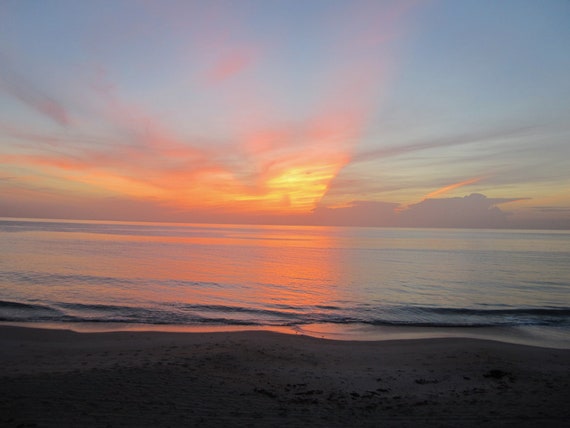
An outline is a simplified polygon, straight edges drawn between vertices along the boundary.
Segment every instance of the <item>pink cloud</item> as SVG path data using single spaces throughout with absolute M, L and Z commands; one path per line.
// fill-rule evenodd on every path
M 198 81 L 205 76 L 209 83 L 220 84 L 231 78 L 233 83 L 216 95 L 222 97 L 224 121 L 230 124 L 226 144 L 209 144 L 181 135 L 135 101 L 126 99 L 102 66 L 95 67 L 92 86 L 103 106 L 101 119 L 116 129 L 115 136 L 102 143 L 83 141 L 79 135 L 73 140 L 57 141 L 57 151 L 42 150 L 11 157 L 10 162 L 39 166 L 66 180 L 73 180 L 135 196 L 163 198 L 166 203 L 205 208 L 225 205 L 227 209 L 268 211 L 299 207 L 308 212 L 317 205 L 327 191 L 332 180 L 349 161 L 375 107 L 376 97 L 387 83 L 390 65 L 389 58 L 370 57 L 368 47 L 382 44 L 393 35 L 401 14 L 397 13 L 400 7 L 395 2 L 392 13 L 373 11 L 376 16 L 384 16 L 380 23 L 370 18 L 366 20 L 366 28 L 354 28 L 345 34 L 341 44 L 331 43 L 331 57 L 338 66 L 323 71 L 327 81 L 319 91 L 321 100 L 307 116 L 290 125 L 278 115 L 281 100 L 267 97 L 263 85 L 243 72 L 265 59 L 262 53 L 280 46 L 269 46 L 270 42 L 248 41 L 242 24 L 222 8 L 205 8 L 209 20 L 197 37 L 189 40 L 196 62 L 203 65 Z M 371 11 L 346 6 L 347 11 L 356 13 L 352 26 Z
M 23 75 L 12 69 L 9 59 L 5 56 L 0 54 L 0 90 L 2 90 L 38 113 L 50 119 L 61 126 L 66 126 L 70 124 L 69 116 L 63 105 L 52 96 L 37 86 Z
M 252 53 L 245 50 L 236 50 L 222 55 L 207 72 L 206 76 L 207 80 L 213 83 L 218 83 L 227 79 L 244 71 L 254 63 L 254 57 Z

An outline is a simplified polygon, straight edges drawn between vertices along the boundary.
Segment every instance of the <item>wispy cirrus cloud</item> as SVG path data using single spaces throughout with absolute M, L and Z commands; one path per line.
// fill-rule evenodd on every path
M 58 124 L 62 126 L 66 126 L 70 124 L 70 118 L 68 113 L 63 104 L 52 95 L 37 86 L 33 80 L 28 78 L 23 74 L 14 69 L 12 63 L 6 55 L 0 53 L 0 89 L 38 113 Z
M 353 162 L 365 162 L 412 153 L 433 149 L 453 147 L 481 143 L 491 143 L 498 140 L 504 139 L 517 138 L 535 130 L 537 126 L 520 126 L 516 127 L 498 127 L 500 128 L 481 131 L 476 131 L 466 134 L 439 137 L 429 140 L 391 146 L 384 146 L 377 149 L 370 150 L 355 154 L 353 158 Z
M 326 48 L 320 53 L 326 58 L 311 75 L 318 77 L 315 100 L 303 113 L 282 117 L 282 97 L 289 97 L 279 86 L 295 87 L 300 74 L 288 81 L 273 62 L 281 51 L 291 48 L 288 32 L 266 39 L 250 40 L 245 22 L 235 18 L 229 8 L 212 6 L 191 6 L 193 21 L 202 31 L 195 32 L 184 19 L 147 4 L 151 11 L 135 28 L 126 27 L 112 44 L 108 33 L 98 33 L 98 51 L 118 56 L 137 72 L 134 79 L 122 83 L 111 62 L 93 60 L 89 97 L 87 109 L 91 116 L 77 114 L 78 122 L 73 124 L 62 105 L 38 89 L 28 93 L 24 89 L 37 87 L 16 73 L 9 73 L 9 92 L 60 125 L 72 125 L 69 134 L 52 136 L 33 132 L 33 128 L 9 131 L 18 141 L 13 152 L 1 154 L 2 161 L 73 183 L 126 197 L 157 200 L 187 210 L 224 209 L 228 212 L 256 212 L 266 214 L 307 213 L 318 204 L 341 169 L 348 164 L 385 88 L 394 62 L 389 43 L 404 31 L 403 19 L 412 4 L 363 2 L 353 5 L 335 5 L 331 17 L 317 16 L 325 25 Z M 146 88 L 139 87 L 147 72 L 165 69 L 141 62 L 140 51 L 123 58 L 121 43 L 131 46 L 139 38 L 149 36 L 149 45 L 167 47 L 154 32 L 154 12 L 163 18 L 159 21 L 172 40 L 188 40 L 181 51 L 168 51 L 164 58 L 183 54 L 184 58 L 175 58 L 178 65 L 187 68 L 187 73 L 172 74 L 185 77 L 175 83 L 188 97 L 197 96 L 215 106 L 215 115 L 224 118 L 220 122 L 228 125 L 216 140 L 206 141 L 189 134 L 163 113 L 171 107 L 143 101 Z M 251 70 L 264 69 L 267 76 L 278 76 L 284 82 L 260 81 Z M 188 104 L 183 100 L 178 111 Z M 148 68 L 134 68 L 142 63 Z
M 322 99 L 304 118 L 288 124 L 265 113 L 264 104 L 279 104 L 279 100 L 264 98 L 263 88 L 241 75 L 247 68 L 264 61 L 263 49 L 228 37 L 240 32 L 238 26 L 230 25 L 224 34 L 202 38 L 214 59 L 206 73 L 208 83 L 220 85 L 232 77 L 232 85 L 224 100 L 229 108 L 219 113 L 229 115 L 229 123 L 240 123 L 233 129 L 228 129 L 228 140 L 209 145 L 178 134 L 135 102 L 125 101 L 103 67 L 99 68 L 93 88 L 104 102 L 106 119 L 116 127 L 128 140 L 113 142 L 113 147 L 70 148 L 69 152 L 58 158 L 44 155 L 28 156 L 30 162 L 69 171 L 93 171 L 93 182 L 113 184 L 114 188 L 126 188 L 125 180 L 147 193 L 188 206 L 225 204 L 238 209 L 268 211 L 308 211 L 316 205 L 329 188 L 331 181 L 347 163 L 374 107 L 378 92 L 386 82 L 387 58 L 372 58 L 368 53 L 369 47 L 384 43 L 392 37 L 404 12 L 395 2 L 393 13 L 376 13 L 384 17 L 381 26 L 373 18 L 343 39 L 343 47 L 337 49 L 332 42 L 330 55 L 349 57 L 341 68 L 327 70 Z M 370 11 L 360 5 L 350 10 L 356 15 L 355 24 Z M 255 112 L 242 122 L 243 110 Z M 202 56 L 208 53 L 198 42 L 198 52 Z M 91 179 L 84 174 L 79 180 Z M 379 7 L 366 3 L 375 10 Z

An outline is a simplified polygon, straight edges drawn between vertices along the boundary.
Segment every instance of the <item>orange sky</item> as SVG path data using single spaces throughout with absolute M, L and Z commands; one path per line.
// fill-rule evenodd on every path
M 65 1 L 51 8 L 14 3 L 0 5 L 0 202 L 0 216 L 51 217 L 138 220 L 305 223 L 372 225 L 423 225 L 434 209 L 455 225 L 467 206 L 481 215 L 480 227 L 570 227 L 570 179 L 567 169 L 570 106 L 564 96 L 570 64 L 564 39 L 570 43 L 570 33 L 561 20 L 563 5 L 515 11 L 501 4 L 491 11 L 484 7 L 450 2 L 386 1 L 269 3 L 253 0 L 249 8 L 229 4 L 172 2 L 168 6 L 124 1 L 111 15 L 97 4 L 81 5 Z M 545 15 L 545 22 L 534 20 L 537 12 Z

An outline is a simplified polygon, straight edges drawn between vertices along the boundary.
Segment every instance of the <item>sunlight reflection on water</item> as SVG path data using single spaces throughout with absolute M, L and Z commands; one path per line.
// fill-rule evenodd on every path
M 570 234 L 565 232 L 308 227 L 135 224 L 131 223 L 11 221 L 0 221 L 0 299 L 5 303 L 0 315 L 4 321 L 32 320 L 43 307 L 51 308 L 56 316 L 38 319 L 45 321 L 81 321 L 145 323 L 149 324 L 296 325 L 321 323 L 382 325 L 388 323 L 419 325 L 502 325 L 567 323 L 570 305 Z

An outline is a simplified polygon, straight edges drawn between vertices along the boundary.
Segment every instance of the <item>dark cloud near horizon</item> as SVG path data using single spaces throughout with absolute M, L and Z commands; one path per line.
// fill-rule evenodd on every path
M 8 195 L 0 201 L 0 217 L 27 218 L 37 218 L 40 212 L 41 218 L 58 219 L 66 219 L 136 221 L 156 221 L 161 219 L 169 209 L 156 201 L 139 200 L 126 197 L 112 197 L 98 198 L 82 197 L 78 198 L 71 195 L 52 194 L 50 198 L 38 198 L 40 194 L 48 193 L 49 189 L 22 189 L 26 191 L 17 195 Z M 173 221 L 188 221 L 181 217 Z M 133 217 L 132 212 L 139 213 Z
M 313 212 L 311 219 L 316 224 L 362 226 L 375 226 L 388 227 L 392 226 L 409 227 L 466 228 L 497 228 L 510 227 L 508 218 L 510 213 L 502 211 L 497 205 L 520 200 L 526 198 L 489 198 L 482 194 L 474 193 L 464 197 L 458 197 L 434 199 L 427 199 L 404 208 L 395 203 L 372 201 L 355 201 L 350 206 L 338 208 L 317 207 Z
M 570 214 L 570 208 L 563 207 L 549 206 L 534 206 L 536 207 L 531 207 L 531 209 L 536 211 L 550 213 L 566 213 Z
M 354 226 L 358 225 L 365 226 L 373 226 L 377 225 L 384 226 L 396 226 L 396 208 L 400 205 L 396 203 L 373 201 L 353 201 L 350 206 L 337 208 L 332 208 L 321 206 L 314 209 L 310 218 L 314 224 L 348 226 Z
M 343 226 L 461 228 L 509 228 L 542 229 L 570 229 L 569 211 L 559 210 L 554 207 L 537 207 L 555 216 L 546 220 L 537 218 L 520 219 L 501 209 L 499 205 L 527 198 L 489 198 L 484 195 L 475 193 L 462 197 L 427 199 L 404 208 L 396 203 L 376 201 L 354 201 L 350 206 L 335 208 L 320 206 L 307 215 L 288 216 L 262 215 L 228 212 L 222 208 L 215 210 L 184 210 L 165 204 L 158 200 L 129 198 L 120 196 L 99 198 L 67 194 L 63 195 L 46 188 L 32 188 L 22 184 L 20 191 L 4 194 L 0 204 L 0 217 L 38 217 L 37 213 L 42 213 L 42 218 L 99 220 L 141 221 L 172 221 L 186 223 L 216 223 L 306 225 Z M 39 194 L 50 194 L 50 198 L 39 198 Z
M 477 228 L 501 228 L 509 226 L 508 218 L 509 214 L 501 210 L 497 205 L 520 200 L 527 198 L 489 198 L 481 194 L 473 193 L 467 196 L 437 199 L 426 199 L 418 203 L 410 205 L 399 214 L 399 222 L 402 226 L 425 227 Z

